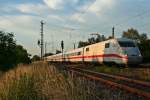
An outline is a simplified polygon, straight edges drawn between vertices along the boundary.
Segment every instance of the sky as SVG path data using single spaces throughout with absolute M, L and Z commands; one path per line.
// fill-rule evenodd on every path
M 130 28 L 135 28 L 141 33 L 147 33 L 148 36 L 150 36 L 150 8 L 149 3 L 150 5 L 150 0 L 0 0 L 0 30 L 7 32 L 13 32 L 15 36 L 15 40 L 18 42 L 16 43 L 24 46 L 30 54 L 35 55 L 40 55 L 40 48 L 37 44 L 37 42 L 40 38 L 40 21 L 43 20 L 45 24 L 44 25 L 44 41 L 47 42 L 47 52 L 55 52 L 56 49 L 60 50 L 60 43 L 62 39 L 64 42 L 65 50 L 73 49 L 74 42 L 77 45 L 80 40 L 84 41 L 91 37 L 90 33 L 98 33 L 107 37 L 111 35 L 112 27 L 115 26 L 115 35 L 117 38 L 121 37 L 123 31 L 125 31 Z

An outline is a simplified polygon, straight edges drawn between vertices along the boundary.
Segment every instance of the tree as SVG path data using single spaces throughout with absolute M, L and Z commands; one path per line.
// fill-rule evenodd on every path
M 13 38 L 14 37 L 13 33 L 6 33 L 2 31 L 0 31 L 0 65 L 2 70 L 4 70 L 10 67 L 11 66 L 12 66 L 16 63 L 13 61 L 15 61 L 14 57 L 15 55 L 15 51 L 16 43 Z
M 95 39 L 94 37 L 88 38 L 88 41 L 84 41 L 86 42 L 83 41 L 80 41 L 78 45 L 78 48 L 82 47 L 96 43 L 106 40 L 105 36 L 103 35 L 97 35 L 97 37 Z
M 143 61 L 146 62 L 150 62 L 150 39 L 148 39 L 143 41 L 142 41 L 139 46 L 141 52 L 143 56 Z
M 58 54 L 62 52 L 60 50 L 56 50 L 56 54 Z
M 139 36 L 140 38 L 139 33 L 136 29 L 131 28 L 131 29 L 126 30 L 128 31 L 123 31 L 123 33 L 122 37 L 124 37 L 136 40 L 137 41 L 139 41 Z
M 53 53 L 46 53 L 44 56 L 44 57 L 54 55 Z
M 1 31 L 0 32 L 0 70 L 6 70 L 12 68 L 18 64 L 21 63 L 30 63 L 30 59 L 28 54 L 26 50 L 21 46 L 16 44 L 16 40 L 15 42 L 13 33 L 9 33 Z
M 89 45 L 89 42 L 79 41 L 78 45 L 78 49 L 79 48 Z
M 40 56 L 36 55 L 35 54 L 32 58 L 32 62 L 36 61 L 40 61 Z
M 27 49 L 26 51 L 21 45 L 16 45 L 15 51 L 16 53 L 16 64 L 21 63 L 25 64 L 29 64 L 31 61 L 29 57 L 29 54 L 27 53 Z

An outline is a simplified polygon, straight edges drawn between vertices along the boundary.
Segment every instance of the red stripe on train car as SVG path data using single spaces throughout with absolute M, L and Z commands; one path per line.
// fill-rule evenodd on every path
M 113 58 L 120 58 L 127 59 L 128 57 L 127 56 L 123 56 L 116 54 L 102 54 L 104 55 L 100 55 L 86 56 L 79 56 L 69 57 L 69 59 L 74 59 L 87 58 L 106 58 L 104 57 Z

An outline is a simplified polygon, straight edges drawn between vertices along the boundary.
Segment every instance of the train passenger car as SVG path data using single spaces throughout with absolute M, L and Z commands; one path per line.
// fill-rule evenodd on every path
M 108 63 L 125 64 L 137 64 L 142 62 L 142 57 L 140 52 L 136 44 L 133 40 L 125 38 L 121 38 L 119 39 L 111 39 L 101 42 L 90 45 L 80 48 L 69 51 L 59 54 L 47 57 L 47 60 L 50 61 L 57 61 L 74 62 L 78 62 L 101 63 Z
M 62 61 L 62 53 L 59 53 L 59 54 L 48 56 L 46 58 L 47 61 L 52 62 L 58 62 Z

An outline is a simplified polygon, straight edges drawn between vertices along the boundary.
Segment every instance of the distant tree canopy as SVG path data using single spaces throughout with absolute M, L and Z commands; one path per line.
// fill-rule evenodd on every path
M 53 53 L 46 53 L 44 56 L 44 57 L 54 55 Z
M 62 52 L 60 50 L 56 50 L 56 54 L 58 54 Z
M 36 61 L 40 61 L 41 57 L 40 59 L 40 56 L 36 55 L 34 55 L 31 60 L 32 60 L 32 62 Z
M 78 48 L 82 47 L 96 43 L 106 40 L 106 37 L 103 35 L 97 35 L 97 37 L 96 38 L 92 37 L 88 39 L 88 41 L 83 42 L 85 41 L 79 41 Z
M 132 39 L 139 41 L 139 36 L 140 38 L 139 32 L 135 29 L 131 28 L 131 29 L 126 30 L 128 31 L 123 31 L 123 33 L 122 37 L 124 37 Z
M 0 70 L 6 70 L 11 68 L 20 63 L 30 63 L 30 60 L 29 55 L 25 49 L 20 45 L 17 45 L 15 39 L 14 41 L 14 37 L 13 33 L 8 33 L 1 31 L 0 32 Z
M 132 29 L 128 29 L 128 30 L 123 32 L 122 37 L 124 37 L 132 39 L 137 41 L 139 47 L 143 57 L 143 61 L 146 62 L 150 62 L 150 52 L 149 54 L 150 48 L 150 39 L 148 39 L 147 35 L 144 33 L 140 34 L 138 31 L 138 30 L 131 28 Z

